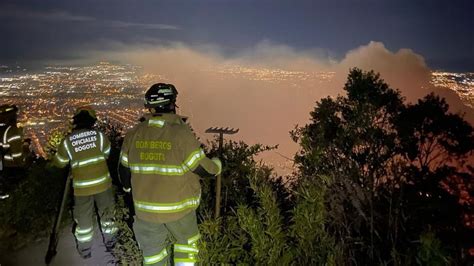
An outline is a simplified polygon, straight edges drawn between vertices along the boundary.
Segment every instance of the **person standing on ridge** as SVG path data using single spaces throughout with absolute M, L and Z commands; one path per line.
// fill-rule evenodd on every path
M 95 211 L 94 202 L 97 206 L 100 223 L 100 227 L 105 245 L 109 252 L 113 247 L 115 242 L 114 236 L 117 230 L 114 221 L 114 214 L 115 202 L 113 193 L 111 187 L 111 179 L 106 161 L 110 153 L 111 145 L 107 137 L 101 132 L 93 128 L 97 118 L 94 110 L 88 107 L 80 107 L 76 112 L 73 118 L 73 131 L 64 138 L 58 147 L 58 150 L 52 162 L 57 166 L 63 168 L 70 164 L 74 196 L 74 205 L 73 214 L 76 224 L 74 232 L 78 251 L 82 258 L 87 258 L 91 257 L 91 249 L 94 230 Z
M 0 105 L 0 164 L 1 182 L 7 182 L 6 178 L 13 178 L 15 181 L 24 175 L 25 164 L 29 149 L 29 145 L 23 141 L 23 128 L 17 126 L 17 116 L 18 108 L 14 105 L 7 105 Z M 8 198 L 10 196 L 4 191 L 0 191 L 0 199 Z M 0 188 L 1 190 L 6 188 Z
M 198 177 L 215 176 L 221 172 L 221 161 L 217 158 L 209 159 L 204 153 L 199 142 L 190 128 L 185 122 L 185 118 L 176 114 L 176 100 L 178 92 L 172 84 L 159 83 L 152 85 L 145 95 L 145 106 L 151 113 L 145 116 L 145 120 L 138 124 L 126 134 L 121 151 L 119 167 L 119 176 L 125 191 L 132 193 L 136 215 L 133 227 L 136 238 L 142 251 L 145 265 L 170 265 L 171 248 L 173 245 L 174 265 L 194 265 L 197 260 L 198 249 L 197 242 L 200 237 L 195 210 L 199 207 L 201 189 Z

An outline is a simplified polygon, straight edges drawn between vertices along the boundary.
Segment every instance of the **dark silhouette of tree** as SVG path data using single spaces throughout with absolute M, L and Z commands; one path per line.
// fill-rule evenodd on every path
M 472 172 L 465 171 L 469 169 L 468 160 L 474 149 L 474 138 L 472 126 L 459 115 L 448 113 L 449 107 L 445 100 L 429 93 L 425 98 L 419 100 L 417 104 L 408 105 L 404 108 L 396 122 L 396 126 L 399 133 L 400 153 L 404 158 L 404 175 L 407 185 L 404 186 L 404 214 L 411 226 L 407 228 L 407 234 L 414 238 L 418 232 L 429 226 L 432 231 L 436 232 L 443 244 L 454 254 L 463 246 L 468 247 L 469 243 L 464 236 L 469 235 L 468 228 L 464 226 L 462 216 L 470 211 L 468 205 L 458 203 L 460 194 L 463 186 L 472 183 L 473 177 Z M 471 237 L 471 245 L 474 244 Z
M 449 183 L 450 177 L 463 173 L 465 178 L 472 180 L 472 176 L 462 171 L 467 159 L 474 147 L 473 129 L 460 115 L 448 113 L 448 106 L 444 100 L 431 94 L 413 105 L 405 105 L 399 91 L 390 88 L 374 71 L 366 72 L 359 69 L 351 69 L 344 88 L 346 96 L 322 99 L 311 113 L 311 123 L 292 132 L 293 139 L 301 144 L 301 150 L 295 157 L 302 179 L 314 179 L 322 175 L 331 177 L 332 181 L 326 198 L 329 228 L 336 237 L 350 263 L 362 264 L 387 263 L 413 263 L 418 250 L 422 250 L 419 239 L 426 232 L 434 232 L 443 242 L 451 257 L 456 257 L 459 243 L 456 238 L 464 229 L 460 219 L 462 213 L 456 197 L 443 188 L 443 182 Z

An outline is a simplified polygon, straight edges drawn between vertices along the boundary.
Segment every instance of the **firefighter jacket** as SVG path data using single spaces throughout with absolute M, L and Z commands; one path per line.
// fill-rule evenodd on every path
M 201 189 L 198 172 L 202 175 L 215 175 L 221 172 L 220 160 L 218 163 L 206 157 L 199 142 L 189 127 L 183 120 L 183 118 L 175 114 L 155 114 L 133 128 L 125 137 L 120 156 L 120 164 L 131 172 L 131 186 L 136 214 L 140 219 L 154 223 L 165 223 L 178 220 L 197 208 L 200 202 Z
M 5 167 L 23 167 L 25 162 L 25 157 L 23 151 L 23 128 L 19 128 L 14 125 L 9 126 L 1 127 L 0 132 L 1 140 L 1 144 L 3 151 L 3 163 Z
M 55 165 L 62 168 L 70 164 L 72 173 L 74 193 L 75 196 L 87 196 L 97 194 L 105 191 L 111 187 L 111 180 L 106 161 L 110 153 L 111 144 L 109 140 L 102 132 L 92 129 L 79 129 L 74 131 L 63 139 L 53 160 Z

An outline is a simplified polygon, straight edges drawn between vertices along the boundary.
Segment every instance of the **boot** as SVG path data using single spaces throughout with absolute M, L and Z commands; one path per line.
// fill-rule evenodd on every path
M 86 248 L 82 249 L 78 249 L 78 252 L 81 257 L 81 258 L 86 259 L 91 258 L 91 248 Z
M 107 253 L 108 252 L 112 252 L 115 246 L 116 241 L 115 237 L 112 237 L 108 239 L 109 240 L 104 241 L 104 245 L 105 245 Z

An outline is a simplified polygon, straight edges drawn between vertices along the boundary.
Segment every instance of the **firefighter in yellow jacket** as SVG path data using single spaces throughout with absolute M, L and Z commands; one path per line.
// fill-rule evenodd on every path
M 0 108 L 0 114 L 2 118 L 0 120 L 0 131 L 2 139 L 1 144 L 4 151 L 3 156 L 3 167 L 11 167 L 15 168 L 24 166 L 25 158 L 24 150 L 23 145 L 23 128 L 17 126 L 17 114 L 18 108 L 14 105 L 2 105 Z
M 170 84 L 159 83 L 152 86 L 145 94 L 145 106 L 152 113 L 142 122 L 127 133 L 121 150 L 119 170 L 120 178 L 125 190 L 132 192 L 136 215 L 133 227 L 135 235 L 143 254 L 145 265 L 170 265 L 171 247 L 174 247 L 174 265 L 192 265 L 196 262 L 198 250 L 197 243 L 200 236 L 198 230 L 195 210 L 199 206 L 201 189 L 199 177 L 218 175 L 221 170 L 221 163 L 218 158 L 210 159 L 206 157 L 199 142 L 183 118 L 175 113 L 177 91 L 174 86 Z
M 18 179 L 24 175 L 24 169 L 26 160 L 29 150 L 29 145 L 23 141 L 23 128 L 17 126 L 17 116 L 18 108 L 14 105 L 7 105 L 0 105 L 0 172 L 1 178 L 0 182 L 6 182 L 5 178 Z M 10 196 L 4 193 L 7 191 L 0 191 L 0 199 L 8 198 Z M 4 189 L 2 186 L 0 189 Z
M 73 213 L 76 224 L 74 232 L 78 251 L 83 258 L 87 258 L 91 257 L 91 249 L 94 230 L 95 210 L 94 203 L 96 204 L 100 222 L 100 227 L 105 245 L 109 251 L 114 245 L 114 235 L 117 230 L 113 219 L 115 202 L 113 193 L 111 189 L 111 179 L 106 161 L 110 153 L 111 145 L 107 137 L 100 131 L 93 129 L 96 119 L 95 111 L 87 107 L 83 107 L 78 109 L 73 118 L 74 129 L 61 143 L 54 158 L 54 162 L 56 166 L 63 167 L 70 165 L 73 179 L 74 203 Z

